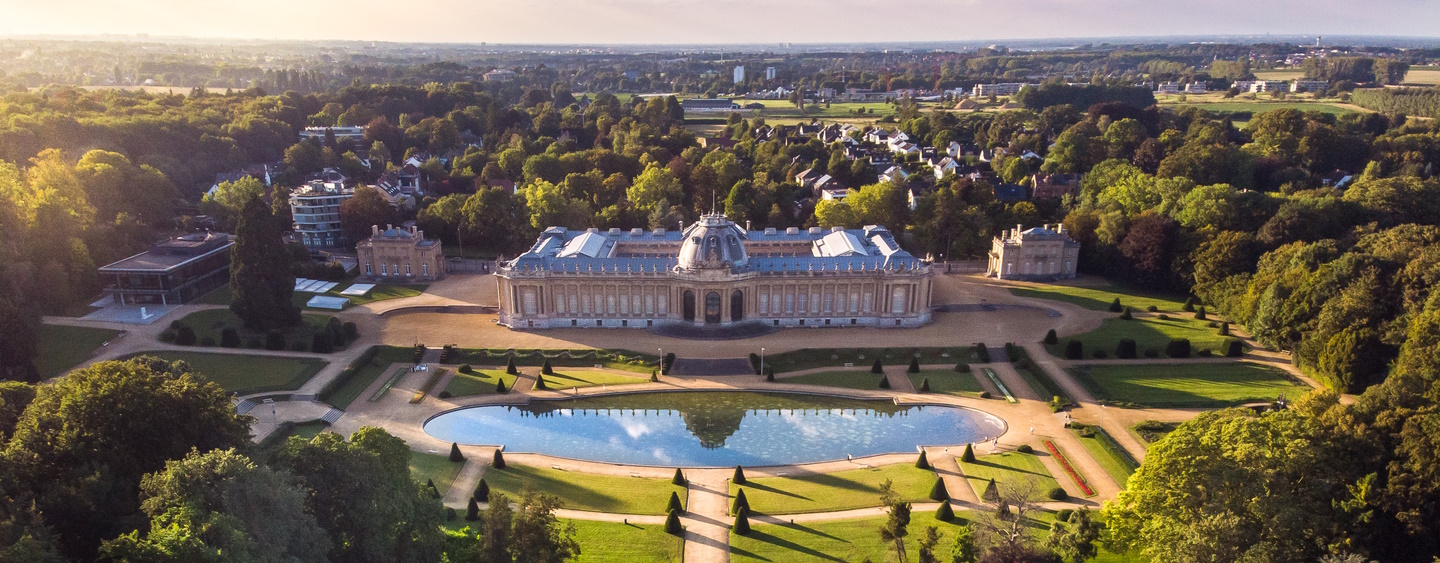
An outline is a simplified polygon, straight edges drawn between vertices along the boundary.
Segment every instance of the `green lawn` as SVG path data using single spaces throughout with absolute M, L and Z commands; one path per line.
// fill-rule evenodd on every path
M 410 455 L 409 468 L 412 479 L 423 485 L 429 480 L 433 481 L 440 495 L 444 496 L 463 467 L 465 462 L 453 462 L 448 459 L 448 455 L 441 455 L 418 452 L 412 450 Z
M 1128 479 L 1139 465 L 1104 429 L 1098 426 L 1087 427 L 1094 432 L 1087 436 L 1079 429 L 1070 429 L 1089 453 L 1121 488 L 1125 487 Z
M 452 397 L 458 397 L 496 393 L 496 381 L 504 379 L 506 390 L 513 389 L 517 376 L 506 374 L 503 369 L 479 369 L 467 374 L 457 372 L 444 389 Z
M 564 503 L 564 508 L 590 511 L 658 515 L 663 514 L 672 492 L 678 492 L 684 503 L 687 495 L 686 487 L 673 485 L 669 479 L 655 479 L 580 473 L 510 463 L 502 470 L 488 468 L 483 477 L 493 492 L 500 492 L 517 499 L 527 486 L 539 491 L 558 496 Z
M 421 294 L 428 288 L 428 284 L 378 284 L 368 293 L 364 296 L 346 296 L 339 293 L 352 285 L 350 282 L 343 281 L 330 291 L 323 294 L 296 292 L 292 296 L 292 302 L 298 307 L 304 308 L 310 298 L 319 295 L 347 298 L 351 302 L 351 306 L 392 299 L 417 296 Z M 194 302 L 199 303 L 221 305 L 229 305 L 232 300 L 231 288 L 227 285 L 216 289 Z M 322 311 L 327 309 L 306 309 L 311 310 Z
M 877 529 L 885 522 L 885 517 L 792 524 L 756 524 L 753 520 L 751 533 L 746 536 L 730 533 L 730 562 L 804 562 L 819 561 L 842 562 L 877 561 L 894 561 L 893 544 L 881 540 Z M 918 541 L 927 526 L 935 526 L 941 530 L 937 551 L 947 561 L 960 519 L 947 523 L 936 520 L 932 511 L 914 511 L 909 526 L 905 546 L 913 561 L 918 551 Z
M 120 331 L 94 328 L 58 325 L 41 325 L 36 335 L 38 348 L 35 363 L 41 377 L 48 379 L 62 374 L 88 360 L 102 344 L 120 334 Z
M 662 524 L 642 525 L 583 520 L 563 520 L 562 524 L 574 524 L 576 533 L 575 537 L 581 548 L 581 555 L 575 560 L 581 563 L 679 563 L 683 557 L 683 540 L 680 536 L 666 533 Z
M 1012 295 L 1021 297 L 1047 299 L 1067 302 L 1092 310 L 1107 310 L 1115 298 L 1119 298 L 1123 306 L 1129 306 L 1138 311 L 1145 311 L 1147 307 L 1154 305 L 1161 312 L 1177 313 L 1183 308 L 1184 297 L 1170 296 L 1138 292 L 1111 285 L 1096 287 L 1083 287 L 1055 285 L 1040 287 L 1010 288 Z
M 628 375 L 608 370 L 603 370 L 579 368 L 564 368 L 555 370 L 552 374 L 543 376 L 549 389 L 566 389 L 576 387 L 588 387 L 604 385 L 620 385 L 649 382 L 648 378 L 639 376 L 633 372 Z
M 591 368 L 598 364 L 605 368 L 629 371 L 648 375 L 657 367 L 659 359 L 655 354 L 643 354 L 627 350 L 611 349 L 586 349 L 564 350 L 542 349 L 481 349 L 455 348 L 450 363 L 459 364 L 469 364 L 478 368 L 482 366 L 505 366 L 512 356 L 516 365 L 522 367 L 529 366 L 540 367 L 548 360 L 554 368 L 568 367 Z
M 833 511 L 876 506 L 880 505 L 879 484 L 888 479 L 905 501 L 928 502 L 928 495 L 937 477 L 933 471 L 916 468 L 913 464 L 903 463 L 880 467 L 849 470 L 832 473 L 788 477 L 778 477 L 750 479 L 743 486 L 729 485 L 732 498 L 738 489 L 743 488 L 752 511 L 764 514 L 784 514 Z
M 1190 313 L 1168 314 L 1169 318 L 1162 320 L 1156 314 L 1144 313 L 1134 313 L 1134 318 L 1130 320 L 1116 318 L 1106 319 L 1099 328 L 1082 334 L 1060 338 L 1058 344 L 1046 347 L 1053 355 L 1062 356 L 1070 340 L 1081 340 L 1086 358 L 1090 358 L 1095 350 L 1105 350 L 1107 357 L 1113 358 L 1120 339 L 1135 339 L 1138 356 L 1144 357 L 1146 350 L 1153 349 L 1163 358 L 1166 345 L 1173 339 L 1188 339 L 1191 344 L 1191 358 L 1203 349 L 1210 349 L 1214 355 L 1223 355 L 1228 342 L 1233 336 L 1218 335 L 1218 329 L 1207 326 L 1210 321 L 1194 319 Z
M 1012 451 L 999 454 L 978 456 L 974 463 L 957 460 L 977 496 L 982 498 L 989 480 L 993 478 L 999 487 L 1024 487 L 1023 482 L 1028 481 L 1034 484 L 1033 492 L 1038 495 L 1044 495 L 1052 489 L 1061 486 L 1035 455 Z
M 348 375 L 342 374 L 343 380 L 337 380 L 336 385 L 323 391 L 318 399 L 344 411 L 377 379 L 384 374 L 393 363 L 410 363 L 413 359 L 413 348 L 397 346 L 379 346 L 374 356 L 371 360 Z
M 237 354 L 190 352 L 157 351 L 135 354 L 154 356 L 170 361 L 185 360 L 194 372 L 218 384 L 226 390 L 243 395 L 262 392 L 296 390 L 328 364 L 322 360 L 311 358 L 294 358 Z
M 920 390 L 923 381 L 928 379 L 931 392 L 965 396 L 976 396 L 984 390 L 978 381 L 972 373 L 962 373 L 951 370 L 925 370 L 918 373 L 908 375 L 915 389 Z
M 1167 408 L 1221 408 L 1249 403 L 1275 400 L 1281 393 L 1293 399 L 1310 391 L 1310 387 L 1271 367 L 1250 363 L 1229 363 L 1177 364 L 1093 365 L 1074 367 L 1070 372 L 1097 400 L 1117 406 Z
M 921 364 L 955 364 L 961 362 L 973 362 L 971 343 L 965 343 L 952 347 L 874 348 L 811 348 L 767 355 L 764 363 L 779 373 L 798 371 L 817 368 L 839 368 L 850 362 L 853 367 L 870 368 L 878 357 L 884 365 L 908 365 L 912 357 L 918 357 Z
M 197 346 L 203 346 L 204 339 L 211 338 L 218 346 L 223 328 L 232 327 L 237 328 L 243 346 L 249 346 L 253 343 L 262 343 L 266 336 L 264 331 L 253 331 L 245 328 L 239 318 L 228 309 L 210 309 L 192 313 L 177 321 L 194 329 L 197 340 Z M 303 344 L 305 352 L 309 350 L 313 333 L 325 329 L 331 315 L 304 313 L 300 325 L 283 329 L 287 344 L 286 350 L 290 350 L 292 345 L 298 343 Z M 336 346 L 337 351 L 345 349 L 345 346 Z
M 1014 368 L 1038 396 L 1047 401 L 1053 401 L 1056 396 L 1073 405 L 1075 402 L 1051 376 L 1046 370 L 1034 362 L 1025 348 L 1017 346 L 1008 347 Z
M 322 421 L 314 421 L 299 423 L 294 426 L 290 434 L 306 440 L 310 440 L 328 428 L 329 424 Z
M 837 387 L 868 390 L 879 389 L 879 383 L 882 376 L 871 373 L 867 370 L 858 370 L 854 371 L 845 371 L 812 373 L 799 376 L 782 378 L 776 380 L 785 383 Z

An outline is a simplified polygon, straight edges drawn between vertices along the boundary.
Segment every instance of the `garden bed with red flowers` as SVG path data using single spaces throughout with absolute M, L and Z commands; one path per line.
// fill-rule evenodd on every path
M 1046 440 L 1044 443 L 1046 448 L 1055 458 L 1064 470 L 1076 483 L 1087 497 L 1096 495 L 1097 494 L 1084 478 L 1081 476 L 1068 459 L 1051 440 Z

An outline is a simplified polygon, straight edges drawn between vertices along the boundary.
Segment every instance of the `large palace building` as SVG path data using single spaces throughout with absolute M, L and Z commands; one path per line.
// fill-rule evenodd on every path
M 542 233 L 532 249 L 501 265 L 496 274 L 500 298 L 499 323 L 512 328 L 605 327 L 651 327 L 673 322 L 718 327 L 752 322 L 776 326 L 850 326 L 915 327 L 930 321 L 931 266 L 901 249 L 890 232 L 882 227 L 746 231 L 720 214 L 710 214 L 680 231 L 622 229 L 576 231 L 553 227 Z

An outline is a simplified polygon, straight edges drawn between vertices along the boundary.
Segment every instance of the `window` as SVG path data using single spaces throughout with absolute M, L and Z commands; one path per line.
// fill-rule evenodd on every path
M 428 277 L 428 264 L 422 264 L 422 276 L 427 277 Z
M 367 261 L 365 264 L 365 274 L 368 276 L 373 275 L 372 272 L 372 267 L 371 263 Z
M 411 268 L 411 264 L 407 262 L 405 265 L 405 274 L 406 276 L 410 276 L 412 275 Z

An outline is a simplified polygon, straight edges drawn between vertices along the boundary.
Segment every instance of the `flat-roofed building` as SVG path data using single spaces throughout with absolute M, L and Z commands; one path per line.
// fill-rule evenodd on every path
M 319 142 L 324 142 L 328 136 L 333 134 L 336 141 L 347 141 L 356 142 L 363 141 L 365 132 L 365 126 L 339 126 L 335 127 L 307 127 L 299 133 L 299 137 L 303 140 L 309 140 Z
M 343 182 L 326 182 L 317 180 L 306 184 L 294 190 L 290 195 L 290 201 L 295 230 L 304 246 L 308 248 L 332 248 L 345 246 L 346 243 L 340 220 L 340 205 L 354 195 L 354 189 L 346 187 Z
M 233 237 L 223 233 L 205 232 L 184 235 L 154 244 L 146 251 L 99 268 L 98 273 L 105 292 L 120 304 L 153 304 L 170 305 L 187 303 L 228 283 Z

